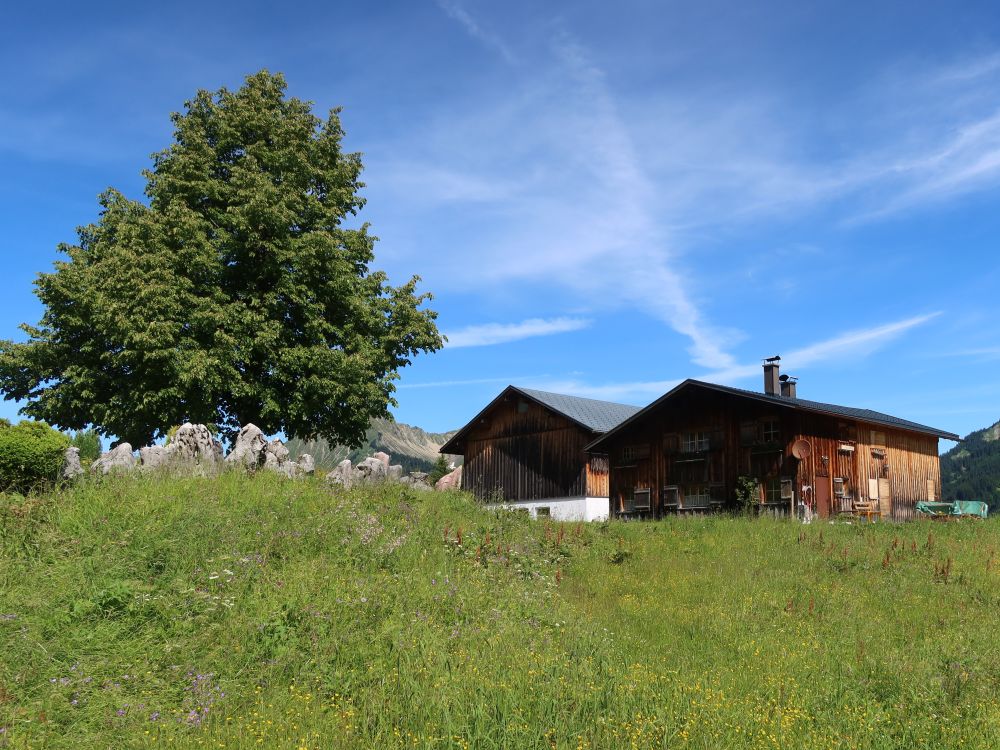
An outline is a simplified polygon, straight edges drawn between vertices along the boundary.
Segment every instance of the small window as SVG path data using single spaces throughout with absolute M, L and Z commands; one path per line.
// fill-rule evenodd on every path
M 647 512 L 651 510 L 651 490 L 647 488 L 643 489 L 635 489 L 633 492 L 633 499 L 632 506 L 634 511 L 639 512 Z
M 845 479 L 840 477 L 836 477 L 833 481 L 834 489 L 834 495 L 837 497 L 844 497 L 846 494 L 846 484 Z
M 883 447 L 886 446 L 886 433 L 882 431 L 871 430 L 871 446 L 879 446 Z
M 794 487 L 793 480 L 789 479 L 780 479 L 780 494 L 781 500 L 794 500 Z
M 621 454 L 622 462 L 626 464 L 631 464 L 641 459 L 647 459 L 650 454 L 649 444 L 641 445 L 635 445 L 623 446 Z
M 780 422 L 778 419 L 770 418 L 761 421 L 761 439 L 764 444 L 771 444 L 780 442 L 781 436 Z
M 529 410 L 529 406 L 528 401 L 520 400 L 517 405 L 517 412 L 520 414 L 526 414 Z
M 663 487 L 662 501 L 665 508 L 675 508 L 679 507 L 679 487 L 675 485 Z
M 709 432 L 705 431 L 696 431 L 696 432 L 683 433 L 681 441 L 681 451 L 684 453 L 690 453 L 701 452 L 709 450 L 711 438 Z
M 684 506 L 688 508 L 694 508 L 707 507 L 711 501 L 711 494 L 709 486 L 704 484 L 686 486 L 684 496 Z
M 621 494 L 622 508 L 622 512 L 628 513 L 634 511 L 634 489 L 630 487 L 624 488 Z
M 779 478 L 768 478 L 765 483 L 765 503 L 782 503 L 782 489 L 783 481 Z
M 551 508 L 548 506 L 541 506 L 536 509 L 536 517 L 541 518 L 545 517 L 546 518 L 551 516 Z

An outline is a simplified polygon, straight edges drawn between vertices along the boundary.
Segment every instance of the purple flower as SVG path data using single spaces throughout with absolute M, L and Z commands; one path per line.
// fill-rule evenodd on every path
M 149 720 L 154 722 L 159 720 L 161 714 L 157 711 L 155 711 L 150 715 Z

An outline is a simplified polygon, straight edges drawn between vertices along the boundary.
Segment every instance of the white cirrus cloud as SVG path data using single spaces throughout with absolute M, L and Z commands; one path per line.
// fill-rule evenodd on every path
M 563 317 L 548 319 L 534 318 L 515 323 L 492 323 L 475 325 L 444 333 L 447 339 L 446 348 L 455 348 L 488 346 L 507 343 L 524 339 L 577 331 L 588 327 L 592 321 L 587 319 Z
M 860 361 L 912 329 L 924 325 L 939 316 L 941 312 L 932 312 L 892 322 L 846 332 L 822 341 L 782 353 L 782 365 L 802 369 L 832 361 L 841 361 L 851 356 Z M 547 380 L 537 386 L 551 391 L 592 398 L 647 403 L 669 391 L 684 379 L 675 378 L 655 381 L 633 381 L 592 384 L 573 379 L 559 380 Z M 759 376 L 762 366 L 758 363 L 738 365 L 697 375 L 696 379 L 714 383 L 731 384 Z

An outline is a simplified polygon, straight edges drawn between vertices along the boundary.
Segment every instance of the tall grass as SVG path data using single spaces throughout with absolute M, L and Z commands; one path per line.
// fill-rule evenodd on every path
M 123 478 L 85 483 L 48 497 L 0 499 L 0 747 L 584 748 L 649 747 L 925 748 L 998 746 L 1000 658 L 993 630 L 1000 590 L 995 524 L 815 525 L 709 518 L 643 524 L 559 525 L 483 509 L 461 493 L 418 493 L 392 486 L 345 492 L 314 483 L 229 475 L 216 479 Z

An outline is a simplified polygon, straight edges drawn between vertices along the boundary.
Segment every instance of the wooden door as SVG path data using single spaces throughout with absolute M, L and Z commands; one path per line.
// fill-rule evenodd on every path
M 880 478 L 878 482 L 880 510 L 883 518 L 892 518 L 892 507 L 891 486 L 889 478 Z
M 831 514 L 831 490 L 828 476 L 817 475 L 815 479 L 815 486 L 814 490 L 816 502 L 816 511 L 821 518 L 828 518 Z

